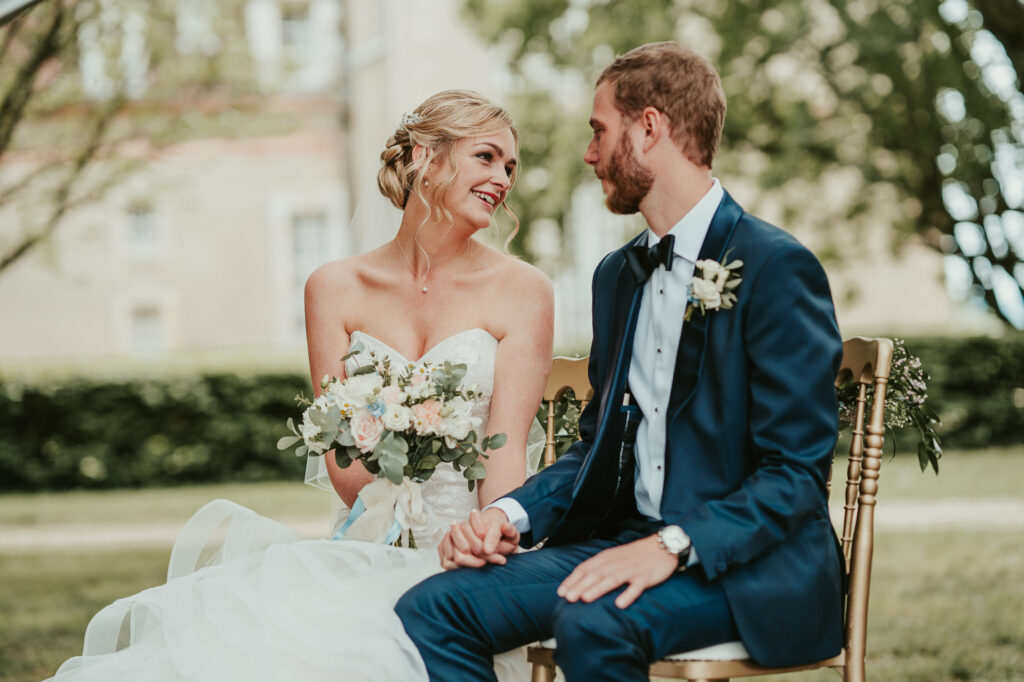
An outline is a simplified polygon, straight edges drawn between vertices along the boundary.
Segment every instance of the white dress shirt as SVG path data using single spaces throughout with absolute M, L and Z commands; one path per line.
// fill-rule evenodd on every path
M 659 265 L 645 285 L 635 333 L 628 381 L 630 390 L 643 415 L 637 431 L 635 496 L 638 511 L 649 518 L 661 519 L 660 508 L 664 485 L 665 448 L 667 435 L 666 415 L 673 381 L 676 358 L 687 300 L 687 289 L 694 272 L 697 258 L 713 217 L 724 195 L 724 190 L 714 177 L 712 186 L 702 198 L 668 233 L 675 236 L 673 266 L 671 272 Z M 522 506 L 515 499 L 504 497 L 487 506 L 501 509 L 521 534 L 530 530 L 529 518 Z M 648 229 L 647 244 L 652 247 L 661 239 Z

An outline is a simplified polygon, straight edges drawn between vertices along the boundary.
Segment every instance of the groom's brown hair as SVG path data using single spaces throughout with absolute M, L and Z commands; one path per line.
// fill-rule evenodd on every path
M 707 60 L 675 42 L 660 42 L 643 45 L 615 59 L 602 73 L 596 85 L 607 82 L 614 87 L 616 109 L 630 120 L 635 120 L 645 107 L 652 106 L 668 116 L 672 138 L 691 162 L 710 168 L 720 140 L 726 107 L 726 100 L 719 75 Z

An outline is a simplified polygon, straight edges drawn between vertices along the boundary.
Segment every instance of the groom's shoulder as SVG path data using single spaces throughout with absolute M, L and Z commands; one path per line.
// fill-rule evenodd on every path
M 819 262 L 813 252 L 791 233 L 763 219 L 744 211 L 739 220 L 730 243 L 730 248 L 741 253 L 745 263 L 767 262 L 782 259 L 794 258 Z

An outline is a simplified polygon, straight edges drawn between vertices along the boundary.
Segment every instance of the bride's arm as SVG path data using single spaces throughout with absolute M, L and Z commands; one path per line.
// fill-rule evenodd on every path
M 489 459 L 485 461 L 487 474 L 477 490 L 481 508 L 524 483 L 526 472 L 525 453 L 529 431 L 541 401 L 551 363 L 553 339 L 553 319 L 554 297 L 551 283 L 542 272 L 523 263 L 517 263 L 514 273 L 514 286 L 509 287 L 507 279 L 502 285 L 504 290 L 513 292 L 501 297 L 501 327 L 504 332 L 499 341 L 496 358 L 494 385 L 487 428 L 488 434 L 505 433 L 509 439 L 502 448 L 489 452 Z
M 304 291 L 306 334 L 311 378 L 315 396 L 321 393 L 320 382 L 325 375 L 344 377 L 344 363 L 340 360 L 348 351 L 350 340 L 341 315 L 340 292 L 351 291 L 344 280 L 343 265 L 337 261 L 318 268 L 307 280 Z M 332 450 L 324 454 L 327 471 L 334 488 L 346 505 L 352 507 L 359 491 L 374 478 L 360 462 L 343 469 L 338 467 Z

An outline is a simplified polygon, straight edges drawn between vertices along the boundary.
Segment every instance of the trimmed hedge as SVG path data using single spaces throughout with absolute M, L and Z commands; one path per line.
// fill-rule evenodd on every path
M 182 378 L 106 382 L 77 378 L 37 385 L 0 379 L 0 491 L 26 491 L 83 488 L 130 487 L 208 482 L 301 479 L 305 462 L 275 448 L 278 438 L 286 434 L 285 420 L 300 413 L 292 398 L 301 391 L 309 392 L 308 378 L 297 373 L 272 373 L 243 376 L 221 373 Z M 947 448 L 973 448 L 1024 443 L 1024 333 L 997 338 L 907 338 L 908 351 L 920 357 L 931 377 L 929 403 L 943 418 L 943 445 Z M 916 452 L 916 434 L 896 433 L 896 452 L 911 455 Z
M 981 448 L 1024 443 L 1024 333 L 1011 333 L 1001 338 L 979 337 L 929 337 L 905 339 L 908 351 L 920 357 L 924 368 L 930 375 L 928 403 L 939 415 L 943 422 L 939 429 L 945 448 Z M 897 434 L 898 452 L 913 453 L 916 449 L 916 440 L 912 434 Z
M 304 461 L 276 449 L 277 439 L 286 433 L 285 420 L 298 412 L 293 397 L 301 391 L 310 392 L 308 378 L 297 374 L 267 374 L 248 376 L 214 374 L 190 378 L 152 379 L 106 383 L 78 378 L 42 386 L 0 382 L 0 491 L 124 487 L 204 482 L 300 479 L 304 470 Z

